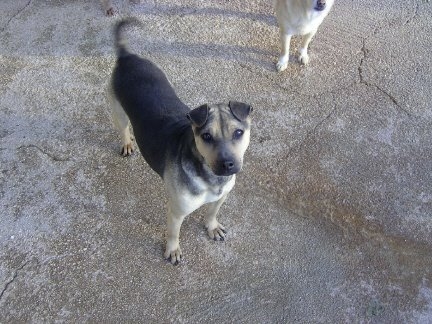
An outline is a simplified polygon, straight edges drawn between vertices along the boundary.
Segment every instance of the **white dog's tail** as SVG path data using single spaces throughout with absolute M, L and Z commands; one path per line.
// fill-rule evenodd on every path
M 124 27 L 126 27 L 129 25 L 141 26 L 142 25 L 140 21 L 138 19 L 134 18 L 127 18 L 120 21 L 115 25 L 114 29 L 115 45 L 118 58 L 119 57 L 125 56 L 129 53 L 127 49 L 127 41 L 124 37 L 123 33 Z

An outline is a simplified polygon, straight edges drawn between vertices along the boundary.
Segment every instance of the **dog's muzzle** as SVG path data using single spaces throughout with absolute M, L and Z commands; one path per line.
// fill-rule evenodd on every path
M 221 176 L 229 176 L 239 172 L 241 168 L 240 165 L 233 160 L 224 160 L 216 162 L 216 168 L 213 170 L 216 175 Z
M 326 1 L 324 0 L 317 0 L 316 5 L 314 8 L 316 11 L 323 11 L 325 9 L 326 5 Z

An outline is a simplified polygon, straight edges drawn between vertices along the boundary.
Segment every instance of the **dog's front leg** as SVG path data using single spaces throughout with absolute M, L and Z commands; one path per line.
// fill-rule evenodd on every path
M 289 59 L 289 52 L 291 39 L 292 35 L 287 33 L 281 28 L 280 30 L 281 48 L 281 55 L 278 62 L 277 61 L 276 67 L 279 72 L 283 71 L 287 68 Z
M 307 65 L 309 62 L 308 47 L 310 42 L 315 34 L 317 30 L 315 30 L 303 36 L 302 46 L 299 52 L 300 52 L 299 61 L 300 59 L 301 64 Z
M 165 258 L 169 260 L 173 265 L 177 265 L 181 260 L 182 254 L 179 243 L 180 228 L 184 219 L 187 215 L 185 215 L 178 213 L 169 205 L 168 209 L 167 218 L 167 240 L 166 249 L 164 255 Z
M 209 237 L 217 241 L 218 240 L 223 241 L 225 237 L 226 231 L 224 227 L 217 220 L 217 214 L 221 206 L 227 197 L 227 193 L 217 201 L 209 204 L 208 212 L 206 216 L 205 223 Z

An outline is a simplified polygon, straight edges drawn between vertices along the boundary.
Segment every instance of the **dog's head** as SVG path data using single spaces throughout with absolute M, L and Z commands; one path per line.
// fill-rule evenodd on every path
M 205 104 L 191 111 L 187 116 L 191 122 L 197 149 L 204 159 L 206 163 L 217 176 L 228 176 L 236 173 L 241 170 L 243 162 L 243 156 L 249 144 L 250 138 L 250 131 L 252 107 L 244 103 L 230 101 L 228 105 L 226 104 L 209 105 Z

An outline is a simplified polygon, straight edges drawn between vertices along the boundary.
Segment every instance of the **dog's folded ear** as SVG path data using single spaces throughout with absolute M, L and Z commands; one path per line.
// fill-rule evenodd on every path
M 204 104 L 192 110 L 187 114 L 187 118 L 192 122 L 194 126 L 198 127 L 202 127 L 206 122 L 209 114 L 209 108 L 208 104 Z
M 245 103 L 233 101 L 230 101 L 229 104 L 228 104 L 232 114 L 234 115 L 234 117 L 241 121 L 247 120 L 246 119 L 253 110 L 253 108 L 249 105 Z

